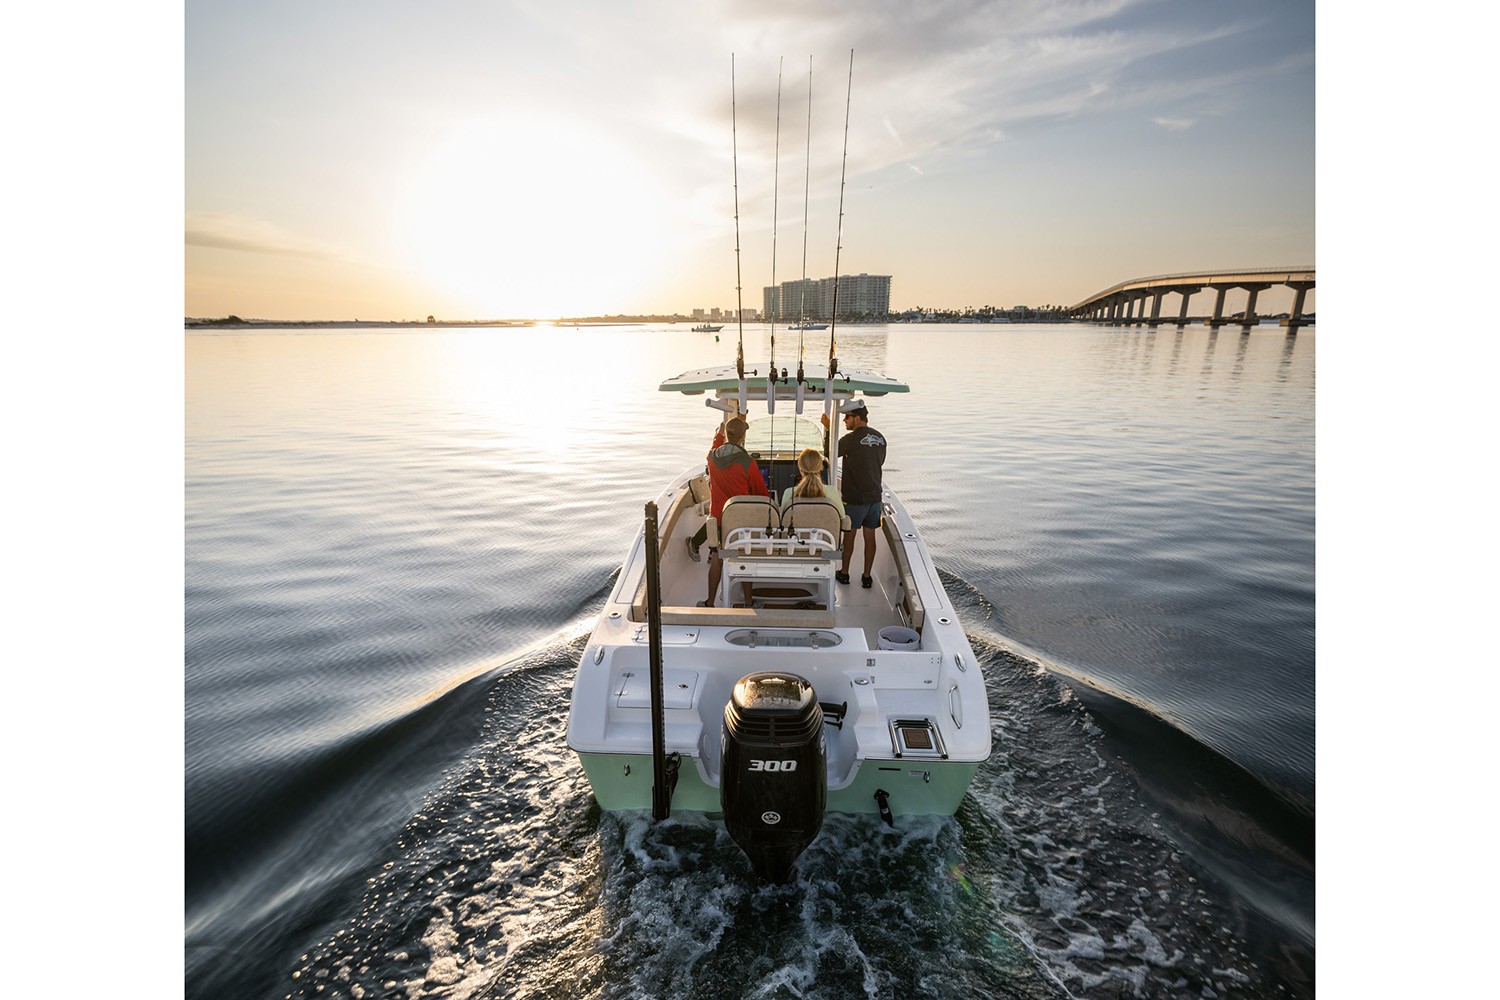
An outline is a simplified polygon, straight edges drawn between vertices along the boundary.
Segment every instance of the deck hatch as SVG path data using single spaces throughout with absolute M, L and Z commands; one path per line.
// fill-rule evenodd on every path
M 836 647 L 842 643 L 842 637 L 835 632 L 819 630 L 740 629 L 728 633 L 724 638 L 732 645 L 751 648 L 808 648 L 815 649 Z
M 917 718 L 891 718 L 890 725 L 894 753 L 899 759 L 904 757 L 943 759 L 948 756 L 935 723 L 929 717 Z
M 697 630 L 680 628 L 666 627 L 662 629 L 661 641 L 663 645 L 694 645 L 697 640 Z M 649 645 L 650 640 L 649 625 L 641 625 L 635 630 L 632 641 L 639 645 Z
M 693 705 L 699 678 L 697 671 L 669 667 L 664 670 L 663 683 L 663 707 L 667 709 L 690 709 Z M 620 675 L 614 688 L 615 704 L 621 708 L 650 708 L 651 700 L 649 670 L 633 671 L 627 670 Z

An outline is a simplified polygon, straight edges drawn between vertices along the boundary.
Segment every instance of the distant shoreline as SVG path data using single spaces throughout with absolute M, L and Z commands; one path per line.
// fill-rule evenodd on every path
M 397 320 L 291 320 L 245 319 L 235 316 L 221 318 L 203 318 L 185 317 L 184 329 L 311 328 L 388 328 L 392 327 L 411 328 L 493 327 L 533 327 L 539 321 L 527 320 L 426 321 Z
M 185 318 L 184 327 L 187 331 L 224 330 L 343 329 L 439 329 L 488 328 L 492 329 L 571 328 L 603 328 L 648 325 L 698 324 L 703 321 L 682 317 L 596 317 L 531 320 L 286 320 L 248 319 L 232 316 L 224 318 Z M 1093 320 L 1049 314 L 1017 319 L 1006 317 L 940 316 L 936 317 L 845 320 L 839 326 L 962 325 L 1066 325 L 1104 327 L 1173 327 L 1210 325 L 1208 316 L 1173 317 L 1150 321 L 1140 318 L 1111 321 Z M 1288 313 L 1256 316 L 1252 324 L 1245 324 L 1237 314 L 1222 319 L 1213 325 L 1221 327 L 1287 325 Z M 1316 325 L 1315 314 L 1305 314 L 1296 326 L 1310 328 Z M 766 321 L 752 320 L 745 325 L 766 326 Z M 734 321 L 725 321 L 726 328 Z
M 417 329 L 464 328 L 594 328 L 635 326 L 651 324 L 672 325 L 701 324 L 701 320 L 648 317 L 634 318 L 568 318 L 551 320 L 397 321 L 333 320 L 289 321 L 231 317 L 223 319 L 185 318 L 184 330 L 308 329 L 362 329 L 385 328 Z M 851 321 L 842 322 L 840 326 L 865 325 L 880 321 Z M 747 321 L 746 325 L 767 325 L 762 321 Z
M 284 320 L 257 318 L 246 319 L 233 314 L 225 317 L 185 317 L 184 329 L 303 328 L 458 328 L 475 327 L 526 328 L 538 326 L 618 326 L 657 323 L 671 324 L 701 322 L 682 315 L 615 315 L 534 319 L 502 319 L 446 320 L 431 318 L 420 320 Z

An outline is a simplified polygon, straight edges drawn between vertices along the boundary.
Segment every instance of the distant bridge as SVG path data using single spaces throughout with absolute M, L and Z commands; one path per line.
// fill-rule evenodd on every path
M 1206 289 L 1215 291 L 1213 311 L 1201 320 L 1212 327 L 1227 323 L 1252 325 L 1260 321 L 1254 310 L 1259 292 L 1277 285 L 1286 285 L 1295 291 L 1294 304 L 1284 325 L 1294 328 L 1312 322 L 1304 317 L 1303 308 L 1307 291 L 1315 287 L 1315 267 L 1298 267 L 1188 272 L 1128 280 L 1097 293 L 1066 309 L 1065 314 L 1074 318 L 1111 323 L 1160 324 L 1163 298 L 1174 293 L 1181 297 L 1178 315 L 1164 322 L 1188 323 L 1188 305 L 1192 296 Z M 1242 315 L 1227 319 L 1222 315 L 1226 292 L 1236 288 L 1248 291 L 1248 302 Z

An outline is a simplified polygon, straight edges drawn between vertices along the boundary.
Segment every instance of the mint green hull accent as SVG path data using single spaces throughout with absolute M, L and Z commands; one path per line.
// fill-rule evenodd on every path
M 846 787 L 828 790 L 827 811 L 841 813 L 879 813 L 875 793 L 879 788 L 889 793 L 888 803 L 893 815 L 951 815 L 956 812 L 979 764 L 975 763 L 925 760 L 917 761 L 868 760 L 861 763 L 856 779 Z M 579 753 L 580 760 L 601 808 L 606 811 L 650 810 L 652 806 L 653 759 L 648 755 Z M 704 784 L 694 762 L 684 758 L 672 800 L 673 810 L 716 812 L 722 810 L 718 788 Z
M 580 760 L 601 808 L 606 811 L 650 810 L 652 805 L 653 764 L 651 755 L 579 753 Z M 673 808 L 708 812 L 720 810 L 719 789 L 703 783 L 694 764 L 685 758 L 679 770 L 678 783 L 672 797 Z
M 893 815 L 951 815 L 956 812 L 978 767 L 977 763 L 926 760 L 914 761 L 867 760 L 862 763 L 856 778 L 847 788 L 829 792 L 827 811 L 846 813 L 879 813 L 875 792 L 881 788 L 888 793 L 888 805 Z

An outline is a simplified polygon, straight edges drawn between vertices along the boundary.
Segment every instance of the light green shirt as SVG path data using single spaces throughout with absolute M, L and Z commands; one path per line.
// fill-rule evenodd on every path
M 840 517 L 845 516 L 844 504 L 837 488 L 825 484 L 824 488 L 827 499 L 832 501 L 837 507 Z M 788 487 L 783 492 L 780 502 L 780 507 L 783 511 L 793 500 L 795 487 Z

